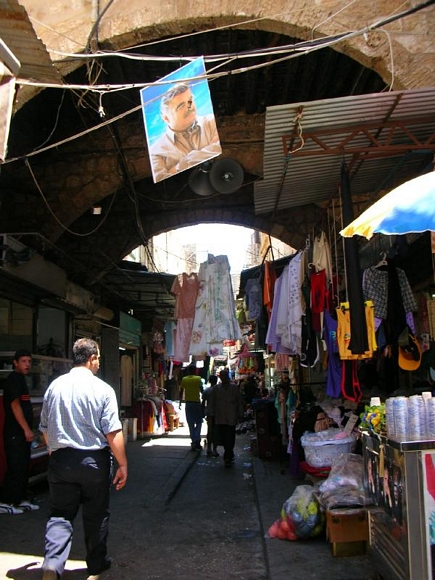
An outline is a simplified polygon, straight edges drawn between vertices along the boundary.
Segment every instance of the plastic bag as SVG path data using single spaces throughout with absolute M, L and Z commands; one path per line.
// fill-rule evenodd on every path
M 300 485 L 295 490 L 291 497 L 286 500 L 282 507 L 280 517 L 270 527 L 268 531 L 268 537 L 273 538 L 285 539 L 292 541 L 314 537 L 322 533 L 325 527 L 325 516 L 314 494 L 312 485 Z
M 368 501 L 364 486 L 363 467 L 363 458 L 358 455 L 350 453 L 343 453 L 335 458 L 329 474 L 326 480 L 319 485 L 318 490 L 318 497 L 321 504 L 324 509 L 330 509 L 338 507 L 354 506 L 362 506 L 367 505 Z

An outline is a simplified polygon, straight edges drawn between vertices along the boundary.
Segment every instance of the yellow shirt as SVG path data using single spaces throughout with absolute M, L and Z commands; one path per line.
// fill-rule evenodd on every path
M 339 308 L 336 309 L 338 326 L 337 329 L 337 338 L 340 360 L 359 360 L 373 357 L 373 352 L 377 349 L 377 345 L 375 332 L 374 311 L 373 301 L 365 301 L 365 314 L 368 336 L 368 340 L 369 350 L 362 354 L 353 354 L 348 348 L 350 340 L 350 324 L 349 303 L 347 302 L 341 303 Z
M 182 379 L 181 383 L 180 388 L 184 390 L 184 396 L 185 402 L 200 402 L 202 385 L 202 382 L 200 377 L 196 375 L 188 375 Z

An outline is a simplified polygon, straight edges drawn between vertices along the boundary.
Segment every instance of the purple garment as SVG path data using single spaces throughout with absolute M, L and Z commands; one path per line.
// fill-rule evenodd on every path
M 326 387 L 326 394 L 333 398 L 341 398 L 341 392 L 342 368 L 342 362 L 339 356 L 337 337 L 337 331 L 338 323 L 325 309 L 324 314 L 324 326 L 323 337 L 326 343 L 328 355 L 328 361 Z

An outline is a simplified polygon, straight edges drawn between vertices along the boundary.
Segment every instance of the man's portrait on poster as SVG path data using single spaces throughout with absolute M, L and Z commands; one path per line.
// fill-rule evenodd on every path
M 153 179 L 155 183 L 214 158 L 222 153 L 207 81 L 203 80 L 188 81 L 189 76 L 198 76 L 198 67 L 204 67 L 202 59 L 193 62 L 165 78 L 166 79 L 176 75 L 180 80 L 175 79 L 173 84 L 163 84 L 141 90 L 141 96 L 144 107 L 144 118 Z

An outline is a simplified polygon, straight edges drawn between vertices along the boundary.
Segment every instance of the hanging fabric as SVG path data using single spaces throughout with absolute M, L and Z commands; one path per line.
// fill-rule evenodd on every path
M 247 281 L 245 288 L 245 292 L 246 294 L 245 299 L 247 307 L 247 319 L 253 321 L 260 319 L 262 304 L 263 294 L 259 279 L 257 278 L 252 278 Z
M 305 300 L 305 311 L 302 317 L 302 327 L 301 344 L 300 363 L 302 367 L 314 367 L 319 359 L 319 353 L 317 336 L 312 326 L 312 320 L 310 302 L 310 283 L 308 277 L 306 277 L 302 285 L 302 293 Z
M 312 261 L 317 271 L 325 270 L 326 282 L 328 286 L 332 282 L 332 261 L 329 243 L 327 239 L 326 235 L 323 231 L 317 236 L 315 236 L 313 243 L 313 250 Z
M 342 380 L 342 372 L 343 368 L 339 353 L 337 337 L 337 332 L 338 322 L 326 310 L 325 315 L 325 324 L 323 334 L 323 338 L 326 344 L 328 361 L 327 362 L 326 395 L 333 398 L 338 398 L 341 396 Z
M 242 340 L 240 328 L 236 316 L 236 310 L 231 280 L 228 257 L 224 255 L 216 256 L 209 254 L 207 261 L 201 264 L 198 275 L 199 289 L 195 307 L 195 315 L 193 324 L 189 349 L 191 354 L 196 358 L 208 356 L 221 356 L 223 352 L 223 340 Z
M 364 304 L 365 312 L 365 326 L 368 332 L 367 339 L 368 348 L 364 353 L 356 354 L 351 351 L 350 344 L 352 339 L 351 316 L 351 309 L 349 303 L 341 303 L 339 308 L 336 309 L 337 319 L 337 340 L 340 357 L 343 360 L 359 360 L 373 357 L 373 353 L 377 348 L 374 320 L 374 309 L 372 301 L 368 301 Z
M 271 315 L 274 299 L 274 291 L 276 279 L 277 279 L 276 272 L 273 266 L 269 261 L 265 261 L 264 266 L 263 296 L 263 303 L 266 309 L 268 321 L 270 321 Z
M 348 299 L 351 306 L 351 314 L 350 318 L 351 336 L 349 347 L 352 353 L 356 355 L 363 354 L 368 351 L 368 337 L 364 309 L 364 304 L 358 247 L 355 237 L 344 239 L 345 258 L 347 277 L 347 285 Z M 345 161 L 343 160 L 341 168 L 341 195 L 343 210 L 343 226 L 346 226 L 354 220 L 352 200 L 350 189 L 349 174 Z
M 386 334 L 386 340 L 389 342 L 396 340 L 398 335 L 407 323 L 415 333 L 415 327 L 413 314 L 417 309 L 417 305 L 407 277 L 405 273 L 402 269 L 394 267 L 391 261 L 386 261 L 382 267 L 377 266 L 368 268 L 363 272 L 363 289 L 365 300 L 373 300 L 375 319 L 375 329 L 379 327 L 382 321 L 389 320 L 384 331 Z M 394 331 L 394 326 L 398 326 L 398 330 Z M 393 338 L 389 337 L 392 330 Z
M 176 301 L 175 306 L 174 315 L 177 320 L 177 325 L 174 337 L 174 360 L 178 362 L 189 362 L 189 348 L 192 331 L 195 312 L 195 304 L 199 288 L 198 274 L 194 273 L 189 274 L 183 273 L 175 278 L 170 291 L 175 297 Z
M 309 296 L 311 307 L 311 318 L 313 330 L 317 332 L 322 332 L 323 324 L 323 314 L 327 307 L 328 298 L 327 289 L 327 285 L 326 270 L 324 269 L 316 272 L 312 268 L 310 271 L 310 296 Z
M 342 373 L 342 378 L 341 391 L 342 397 L 358 404 L 362 397 L 362 393 L 357 372 L 357 360 L 343 360 L 342 363 L 343 368 Z

